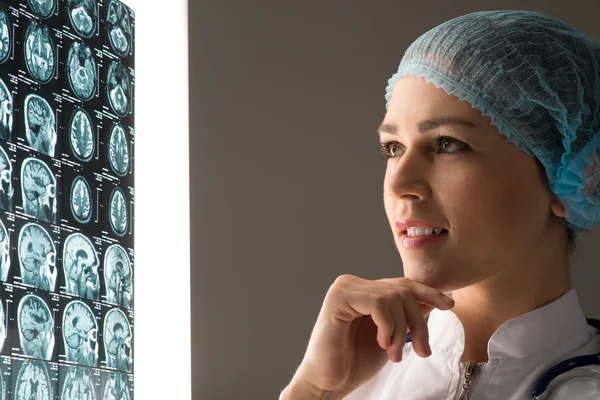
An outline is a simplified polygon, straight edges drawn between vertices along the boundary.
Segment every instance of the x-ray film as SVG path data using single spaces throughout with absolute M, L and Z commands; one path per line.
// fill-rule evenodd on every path
M 135 126 L 135 12 L 118 0 L 0 0 L 0 400 L 133 400 L 134 283 Z

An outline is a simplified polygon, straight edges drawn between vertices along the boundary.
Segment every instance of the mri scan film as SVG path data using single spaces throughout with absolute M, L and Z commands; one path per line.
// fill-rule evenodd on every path
M 0 400 L 134 400 L 135 298 L 135 199 L 136 14 L 127 4 L 126 0 L 0 0 Z

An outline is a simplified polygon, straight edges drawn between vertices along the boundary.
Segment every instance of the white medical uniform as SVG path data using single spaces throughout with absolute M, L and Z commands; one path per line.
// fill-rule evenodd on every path
M 488 361 L 478 373 L 468 400 L 522 400 L 531 399 L 531 393 L 536 381 L 550 368 L 565 359 L 577 356 L 600 353 L 600 333 L 588 324 L 581 308 L 575 288 L 571 288 L 568 292 L 553 302 L 537 309 L 507 321 L 495 331 L 488 343 Z M 435 309 L 429 314 L 428 325 L 432 355 L 424 359 L 413 351 L 412 342 L 404 345 L 402 361 L 398 363 L 388 362 L 379 373 L 348 396 L 344 400 L 455 400 L 460 392 L 461 364 L 460 360 L 464 349 L 465 335 L 461 322 L 452 311 Z M 548 398 L 553 400 L 566 399 L 588 400 L 600 398 L 600 365 L 576 368 L 562 377 L 572 376 L 556 387 Z M 579 378 L 575 375 L 582 370 L 597 376 L 592 378 Z

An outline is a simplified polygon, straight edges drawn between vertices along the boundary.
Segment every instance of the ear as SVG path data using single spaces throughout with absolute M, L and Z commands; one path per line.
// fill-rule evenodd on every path
M 552 196 L 551 205 L 551 210 L 556 216 L 561 217 L 565 217 L 566 215 L 566 211 L 564 206 L 560 201 L 556 195 L 557 194 L 553 194 Z

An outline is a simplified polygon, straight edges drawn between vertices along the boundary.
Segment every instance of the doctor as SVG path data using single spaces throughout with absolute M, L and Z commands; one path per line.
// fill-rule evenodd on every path
M 448 21 L 421 35 L 406 51 L 386 90 L 387 112 L 378 133 L 387 166 L 383 185 L 384 207 L 403 264 L 404 278 L 369 280 L 350 275 L 340 276 L 328 290 L 302 362 L 279 400 L 308 399 L 387 400 L 455 400 L 527 400 L 541 393 L 532 393 L 541 377 L 556 364 L 573 357 L 600 353 L 600 332 L 587 323 L 569 276 L 569 258 L 577 233 L 600 226 L 600 43 L 562 21 L 542 14 L 524 11 L 493 11 L 468 14 Z M 600 365 L 589 363 L 556 377 L 541 394 L 540 399 L 600 399 Z

